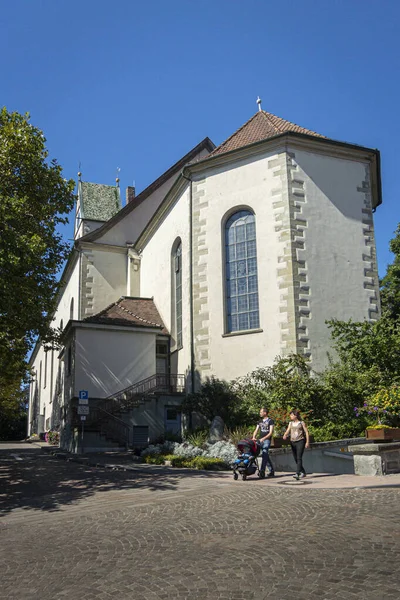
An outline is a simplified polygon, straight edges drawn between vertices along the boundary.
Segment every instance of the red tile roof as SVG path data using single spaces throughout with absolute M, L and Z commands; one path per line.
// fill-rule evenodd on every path
M 252 143 L 267 139 L 284 133 L 291 132 L 301 133 L 318 137 L 324 138 L 324 136 L 295 124 L 262 110 L 253 115 L 249 120 L 232 135 L 214 150 L 209 156 L 210 157 L 218 155 L 252 144 Z
M 90 317 L 85 318 L 84 322 L 90 323 L 116 325 L 133 327 L 154 328 L 158 328 L 162 334 L 168 334 L 168 331 L 163 322 L 154 302 L 152 298 L 122 297 L 116 302 L 110 305 L 102 311 Z

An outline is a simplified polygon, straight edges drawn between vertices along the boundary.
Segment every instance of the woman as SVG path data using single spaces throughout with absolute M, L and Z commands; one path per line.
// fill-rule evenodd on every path
M 300 412 L 297 410 L 292 410 L 289 415 L 291 420 L 283 437 L 285 441 L 289 435 L 290 437 L 290 442 L 293 454 L 297 467 L 296 473 L 293 477 L 297 480 L 307 476 L 303 466 L 302 459 L 305 448 L 309 448 L 309 433 L 304 421 L 301 421 Z

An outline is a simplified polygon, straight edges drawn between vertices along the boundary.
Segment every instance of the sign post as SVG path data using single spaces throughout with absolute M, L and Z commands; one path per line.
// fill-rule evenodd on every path
M 84 452 L 84 423 L 88 414 L 89 416 L 89 398 L 87 389 L 79 391 L 79 396 L 78 415 L 80 415 L 81 425 L 81 449 L 82 455 Z

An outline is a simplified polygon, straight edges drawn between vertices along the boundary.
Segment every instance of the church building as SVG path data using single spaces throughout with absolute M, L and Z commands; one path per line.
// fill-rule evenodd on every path
M 30 389 L 29 434 L 58 428 L 63 448 L 73 451 L 106 448 L 137 447 L 182 429 L 180 406 L 184 394 L 196 391 L 207 376 L 230 380 L 272 363 L 276 357 L 295 352 L 307 357 L 314 372 L 325 368 L 332 345 L 326 319 L 376 320 L 379 316 L 379 286 L 372 214 L 381 202 L 380 159 L 378 150 L 333 140 L 262 110 L 259 104 L 259 111 L 217 148 L 207 137 L 137 196 L 133 187 L 126 189 L 126 204 L 122 206 L 119 187 L 84 182 L 79 174 L 73 248 L 62 275 L 54 326 L 61 330 L 61 347 L 46 348 L 38 341 L 30 362 L 34 374 Z

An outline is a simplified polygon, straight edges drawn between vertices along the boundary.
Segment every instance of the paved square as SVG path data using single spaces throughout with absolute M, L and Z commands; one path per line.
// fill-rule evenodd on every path
M 372 489 L 314 489 L 312 477 L 305 486 L 282 485 L 288 478 L 272 482 L 253 480 L 235 482 L 225 475 L 138 466 L 126 471 L 114 471 L 64 461 L 47 455 L 40 449 L 23 452 L 12 449 L 0 452 L 0 597 L 5 600 L 22 600 L 39 597 L 43 600 L 71 598 L 83 600 L 136 599 L 154 600 L 163 598 L 232 600 L 272 598 L 281 599 L 400 599 L 398 568 L 400 555 L 400 488 L 396 486 Z

